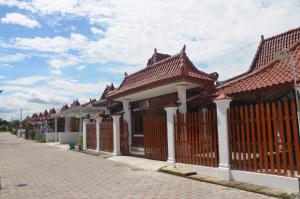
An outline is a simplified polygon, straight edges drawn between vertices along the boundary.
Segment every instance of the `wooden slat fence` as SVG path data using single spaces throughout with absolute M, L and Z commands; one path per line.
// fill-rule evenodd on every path
M 145 157 L 150 159 L 166 161 L 167 159 L 168 152 L 167 151 L 167 123 L 166 116 L 146 116 L 143 121 L 144 123 L 144 143 Z
M 216 108 L 212 108 L 204 112 L 196 112 L 184 114 L 177 114 L 175 117 L 175 140 L 176 162 L 180 163 L 200 165 L 212 167 L 217 167 L 219 162 L 218 147 L 217 127 L 216 112 Z
M 88 123 L 87 126 L 87 134 L 86 132 L 87 140 L 87 148 L 90 149 L 96 150 L 96 123 L 94 122 L 92 123 Z
M 276 101 L 272 102 L 241 106 L 232 106 L 228 112 L 229 139 L 231 152 L 230 155 L 232 169 L 262 173 L 295 177 L 299 175 L 300 169 L 300 157 L 296 107 L 294 101 Z
M 103 151 L 109 152 L 113 152 L 113 126 L 112 121 L 102 121 L 100 125 L 100 150 Z
M 128 135 L 129 137 L 128 130 L 128 123 L 126 121 L 122 121 L 121 124 L 120 140 L 120 144 L 121 150 L 122 155 L 129 155 L 129 148 Z

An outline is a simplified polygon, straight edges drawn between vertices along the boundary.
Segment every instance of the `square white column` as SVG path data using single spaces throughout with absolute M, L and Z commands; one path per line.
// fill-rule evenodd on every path
M 83 147 L 82 145 L 84 151 L 85 149 L 86 151 L 87 145 L 87 123 L 90 121 L 88 119 L 84 119 L 83 122 Z
M 57 132 L 57 128 L 58 130 L 57 126 L 58 128 L 57 123 L 57 117 L 54 118 L 55 122 L 54 120 L 55 124 L 54 130 L 56 134 Z
M 129 107 L 129 100 L 122 100 L 123 106 L 124 115 L 124 119 L 128 124 L 128 139 L 129 147 L 129 151 L 130 153 L 131 149 L 130 147 L 132 143 L 131 124 L 131 111 Z
M 120 117 L 122 116 L 118 115 L 114 115 L 112 116 L 113 120 L 113 148 L 114 146 L 113 151 L 113 153 L 116 157 L 117 156 L 121 155 L 120 148 Z
M 230 174 L 230 164 L 229 153 L 230 155 L 229 147 L 228 126 L 227 110 L 231 107 L 230 106 L 231 99 L 225 98 L 223 99 L 215 99 L 214 101 L 216 105 L 217 111 L 218 134 L 219 157 L 218 178 L 229 180 L 231 179 Z
M 187 113 L 187 109 L 186 94 L 187 87 L 184 85 L 180 85 L 176 87 L 177 89 L 178 95 L 178 99 L 179 99 L 181 103 L 179 107 L 179 112 L 182 113 Z
M 82 132 L 83 131 L 82 127 L 83 121 L 81 116 L 80 115 L 79 122 L 79 132 Z
M 96 151 L 98 151 L 99 153 L 100 149 L 100 132 L 101 134 L 100 129 L 101 129 L 100 126 L 103 118 L 101 117 L 100 117 L 96 119 Z
M 174 121 L 174 117 L 177 111 L 178 107 L 176 106 L 168 106 L 170 107 L 166 107 L 165 110 L 167 113 L 167 135 L 168 149 L 168 153 L 167 166 L 174 167 L 175 167 L 175 144 L 174 139 L 175 141 Z

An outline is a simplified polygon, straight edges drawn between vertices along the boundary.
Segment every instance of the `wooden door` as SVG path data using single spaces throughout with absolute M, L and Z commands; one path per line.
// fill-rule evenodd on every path
M 146 113 L 146 111 L 144 110 L 139 110 L 137 111 L 133 111 L 132 114 L 132 146 L 135 147 L 144 147 L 144 132 L 143 119 Z

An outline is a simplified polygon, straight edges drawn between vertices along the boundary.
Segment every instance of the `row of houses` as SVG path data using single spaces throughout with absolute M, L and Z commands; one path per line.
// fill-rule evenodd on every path
M 40 125 L 49 135 L 45 140 L 54 141 L 58 140 L 62 143 L 75 142 L 79 135 L 83 135 L 83 150 L 89 150 L 110 152 L 116 155 L 133 155 L 167 162 L 167 166 L 192 169 L 203 175 L 207 175 L 223 179 L 239 181 L 287 190 L 294 192 L 299 192 L 300 159 L 299 136 L 299 116 L 297 97 L 299 90 L 298 84 L 300 76 L 300 28 L 296 28 L 269 38 L 262 38 L 248 71 L 222 82 L 218 81 L 218 72 L 208 73 L 198 70 L 186 54 L 185 46 L 175 55 L 161 54 L 155 49 L 153 54 L 148 60 L 144 68 L 132 74 L 125 73 L 124 78 L 119 87 L 107 86 L 98 100 L 91 100 L 83 105 L 76 100 L 69 107 L 66 103 L 59 111 L 52 109 L 39 114 L 34 114 L 23 121 L 27 125 Z

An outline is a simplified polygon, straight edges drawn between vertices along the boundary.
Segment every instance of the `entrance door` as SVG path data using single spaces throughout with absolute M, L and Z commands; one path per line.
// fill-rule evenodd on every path
M 144 146 L 144 134 L 143 123 L 143 119 L 146 113 L 146 111 L 144 110 L 135 110 L 137 111 L 132 111 L 132 147 L 139 147 L 143 148 Z

